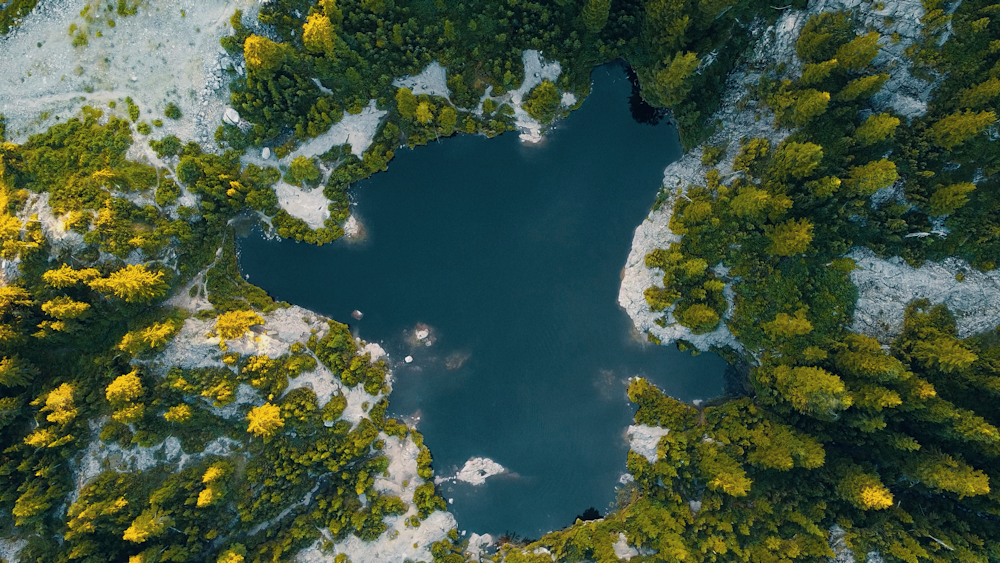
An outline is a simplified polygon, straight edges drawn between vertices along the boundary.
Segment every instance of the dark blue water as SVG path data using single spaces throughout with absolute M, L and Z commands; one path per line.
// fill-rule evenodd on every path
M 512 132 L 490 140 L 476 136 L 460 136 L 411 151 L 401 149 L 387 170 L 356 186 L 356 212 L 368 231 L 366 241 L 316 247 L 289 241 L 266 240 L 258 231 L 240 241 L 240 266 L 249 279 L 275 297 L 349 323 L 364 340 L 383 343 L 395 363 L 390 411 L 401 417 L 419 417 L 417 425 L 434 455 L 437 475 L 449 475 L 473 456 L 490 457 L 510 471 L 480 486 L 443 484 L 442 491 L 463 530 L 536 536 L 567 525 L 591 505 L 604 513 L 624 472 L 627 447 L 623 434 L 634 412 L 625 395 L 627 377 L 646 376 L 671 395 L 686 400 L 720 395 L 725 362 L 711 353 L 694 358 L 671 347 L 650 346 L 634 336 L 630 320 L 617 304 L 620 275 L 636 228 L 652 205 L 666 165 L 681 156 L 675 128 L 664 121 L 654 126 L 634 122 L 629 112 L 630 85 L 622 67 L 610 65 L 595 69 L 592 95 L 538 145 L 526 145 Z M 415 345 L 411 339 L 419 322 L 430 326 L 433 346 Z M 359 322 L 350 317 L 356 308 L 365 314 Z

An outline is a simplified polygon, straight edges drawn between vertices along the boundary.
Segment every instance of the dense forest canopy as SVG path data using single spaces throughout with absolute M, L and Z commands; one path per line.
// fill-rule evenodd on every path
M 269 355 L 255 350 L 289 309 L 243 279 L 237 269 L 231 220 L 247 212 L 268 218 L 279 235 L 322 245 L 343 235 L 351 183 L 385 169 L 397 149 L 457 134 L 495 135 L 514 129 L 518 110 L 547 125 L 572 108 L 563 95 L 587 96 L 592 67 L 621 57 L 635 69 L 646 101 L 672 110 L 684 146 L 702 152 L 700 182 L 664 188 L 657 205 L 670 205 L 676 242 L 645 257 L 662 282 L 646 290 L 648 307 L 699 336 L 726 324 L 743 348 L 718 350 L 746 374 L 746 393 L 696 408 L 671 399 L 640 378 L 628 387 L 639 425 L 667 428 L 652 456 L 628 453 L 632 482 L 621 490 L 615 512 L 529 542 L 507 541 L 495 557 L 511 561 L 817 561 L 835 555 L 831 546 L 904 562 L 1000 562 L 1000 499 L 998 495 L 1000 330 L 959 338 L 955 313 L 926 301 L 910 302 L 902 332 L 889 343 L 850 330 L 856 295 L 850 249 L 862 247 L 915 264 L 954 256 L 981 270 L 996 269 L 1000 247 L 996 114 L 1000 85 L 1000 3 L 923 1 L 920 37 L 905 49 L 905 60 L 879 56 L 902 37 L 881 35 L 859 12 L 885 9 L 884 3 L 807 15 L 794 44 L 797 64 L 762 67 L 737 109 L 773 122 L 774 135 L 752 136 L 722 129 L 714 117 L 726 87 L 770 24 L 806 5 L 773 6 L 756 0 L 528 1 L 277 0 L 263 4 L 254 22 L 237 10 L 221 46 L 246 62 L 246 74 L 232 73 L 231 104 L 246 123 L 219 126 L 216 152 L 170 135 L 149 142 L 163 166 L 126 159 L 136 135 L 152 131 L 131 98 L 92 108 L 19 144 L 5 142 L 0 118 L 0 251 L 7 266 L 0 292 L 0 523 L 4 537 L 25 539 L 21 561 L 281 561 L 314 544 L 328 549 L 350 538 L 376 542 L 400 516 L 408 534 L 430 523 L 447 506 L 434 487 L 431 454 L 416 431 L 388 417 L 387 367 L 336 321 L 301 320 L 306 336 Z M 243 163 L 248 151 L 271 146 L 280 159 L 371 104 L 386 112 L 370 147 L 340 146 L 275 167 Z M 317 230 L 280 207 L 274 185 L 321 190 L 330 203 L 330 218 Z M 925 113 L 907 115 L 874 100 L 902 66 L 931 93 Z M 524 52 L 530 48 L 561 65 L 557 79 L 540 81 L 518 102 L 508 95 L 525 83 Z M 447 96 L 418 93 L 392 83 L 436 61 L 447 69 Z M 413 446 L 415 474 L 392 495 L 376 483 L 389 477 L 391 448 Z M 212 361 L 197 365 L 166 361 L 168 349 L 195 341 L 210 343 Z M 464 544 L 454 530 L 426 549 L 433 561 L 464 562 Z M 15 0 L 0 8 L 0 32 L 7 33 L 35 2 Z M 337 390 L 323 394 L 296 382 L 316 370 L 328 370 Z M 92 479 L 75 483 L 83 458 L 105 460 Z M 141 470 L 129 470 L 139 453 L 153 459 Z M 119 1 L 121 18 L 144 8 Z M 178 106 L 168 106 L 163 118 L 180 119 Z

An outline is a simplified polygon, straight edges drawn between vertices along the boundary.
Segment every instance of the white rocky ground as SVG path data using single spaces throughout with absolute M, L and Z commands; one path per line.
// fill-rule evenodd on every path
M 626 435 L 630 445 L 631 450 L 643 456 L 652 463 L 656 462 L 658 455 L 657 449 L 660 438 L 669 433 L 669 429 L 660 427 L 652 427 L 644 425 L 631 425 L 626 431 Z
M 508 94 L 514 109 L 515 124 L 521 132 L 520 137 L 521 141 L 536 143 L 542 139 L 543 126 L 527 114 L 521 107 L 522 100 L 532 89 L 544 80 L 555 82 L 561 73 L 561 65 L 556 61 L 544 63 L 539 52 L 535 50 L 525 50 L 522 55 L 524 71 L 524 80 L 518 89 L 512 91 Z
M 28 136 L 74 116 L 84 104 L 108 110 L 107 102 L 118 101 L 117 115 L 127 115 L 122 99 L 130 96 L 141 108 L 141 120 L 163 119 L 163 128 L 154 128 L 153 138 L 174 134 L 185 140 L 194 140 L 212 150 L 214 133 L 221 121 L 229 95 L 227 67 L 241 72 L 241 57 L 231 57 L 220 47 L 219 38 L 232 32 L 229 19 L 237 8 L 244 10 L 244 23 L 254 25 L 258 4 L 252 0 L 215 0 L 142 3 L 136 15 L 122 17 L 105 9 L 104 3 L 75 0 L 42 0 L 18 28 L 0 42 L 0 112 L 8 118 L 8 137 L 15 142 L 23 142 Z M 74 24 L 89 34 L 87 46 L 73 47 L 69 27 Z M 165 119 L 162 112 L 171 101 L 183 112 L 180 120 Z M 100 16 L 89 25 L 79 12 L 90 3 Z M 115 27 L 109 27 L 108 19 L 115 20 Z
M 312 188 L 302 188 L 279 181 L 274 187 L 280 207 L 293 216 L 305 221 L 310 228 L 315 229 L 323 227 L 325 221 L 329 216 L 329 200 L 324 196 L 322 187 Z
M 74 252 L 81 249 L 84 245 L 83 240 L 83 235 L 66 229 L 63 219 L 54 215 L 48 203 L 49 199 L 49 193 L 32 194 L 28 199 L 24 207 L 18 215 L 18 219 L 25 223 L 36 218 L 40 222 L 44 236 L 51 246 L 50 256 L 55 256 L 64 251 Z
M 445 98 L 449 98 L 450 92 L 447 85 L 446 70 L 439 62 L 435 61 L 430 64 L 418 75 L 399 78 L 395 79 L 392 84 L 398 88 L 409 88 L 414 95 L 426 94 L 432 96 L 437 96 Z
M 708 143 L 715 146 L 729 140 L 727 152 L 717 167 L 724 182 L 733 175 L 733 162 L 740 149 L 739 138 L 768 138 L 774 147 L 785 139 L 792 131 L 774 126 L 773 114 L 764 107 L 749 103 L 741 112 L 736 103 L 748 93 L 747 85 L 756 85 L 765 67 L 785 63 L 790 74 L 802 68 L 793 48 L 802 27 L 811 15 L 825 11 L 854 10 L 865 26 L 881 32 L 880 53 L 874 62 L 890 75 L 890 81 L 872 98 L 877 111 L 892 109 L 907 117 L 923 115 L 932 86 L 911 76 L 910 65 L 902 52 L 920 36 L 923 8 L 918 0 L 896 0 L 874 3 L 857 0 L 812 0 L 805 11 L 785 10 L 777 22 L 768 29 L 756 28 L 753 33 L 758 42 L 743 66 L 733 72 L 727 83 L 721 107 L 714 117 L 722 124 Z M 650 311 L 642 292 L 651 285 L 662 287 L 662 270 L 645 267 L 644 256 L 656 248 L 662 248 L 680 238 L 668 228 L 673 205 L 679 195 L 673 195 L 657 210 L 652 212 L 636 230 L 631 249 L 625 265 L 618 301 L 631 318 L 637 330 L 654 335 L 665 345 L 682 339 L 702 350 L 728 345 L 741 348 L 723 322 L 713 333 L 695 335 L 675 321 L 669 308 L 665 315 Z M 701 165 L 701 148 L 689 152 L 665 169 L 663 188 L 674 194 L 685 191 L 689 186 L 703 184 L 707 168 Z M 732 280 L 727 280 L 726 295 L 730 305 L 727 317 L 732 313 Z M 662 328 L 654 323 L 662 315 L 668 325 Z M 891 38 L 894 33 L 898 34 L 898 43 Z
M 439 477 L 435 478 L 435 483 L 452 482 L 464 482 L 473 485 L 483 485 L 489 477 L 506 473 L 508 470 L 498 463 L 488 458 L 478 457 L 473 457 L 466 461 L 462 468 L 457 471 L 455 475 L 447 477 Z
M 928 299 L 934 304 L 945 304 L 955 316 L 959 337 L 963 338 L 992 329 L 1000 324 L 1000 269 L 982 273 L 972 268 L 965 262 L 956 258 L 948 258 L 941 262 L 927 262 L 916 270 L 899 258 L 881 259 L 868 249 L 853 249 L 848 255 L 856 261 L 857 269 L 851 273 L 851 280 L 858 287 L 859 295 L 852 330 L 878 338 L 883 343 L 890 343 L 902 330 L 905 307 L 911 300 Z M 958 273 L 965 277 L 962 282 L 955 279 Z
M 9 563 L 16 563 L 18 560 L 18 555 L 24 548 L 27 544 L 27 540 L 23 539 L 12 541 L 0 538 L 0 561 L 6 561 Z

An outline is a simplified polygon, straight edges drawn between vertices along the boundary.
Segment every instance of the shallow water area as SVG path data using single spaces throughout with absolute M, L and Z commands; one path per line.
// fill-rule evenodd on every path
M 673 396 L 687 401 L 721 394 L 725 362 L 711 353 L 693 357 L 672 347 L 653 346 L 635 335 L 628 317 L 617 305 L 619 278 L 635 230 L 653 203 L 665 166 L 681 155 L 675 129 L 665 120 L 656 125 L 635 123 L 629 112 L 630 84 L 620 64 L 595 69 L 593 91 L 580 109 L 561 122 L 538 145 L 523 144 L 514 132 L 492 139 L 464 135 L 398 154 L 387 170 L 357 185 L 355 210 L 368 235 L 362 243 L 342 242 L 322 247 L 267 239 L 257 229 L 239 241 L 241 271 L 273 296 L 346 322 L 365 340 L 381 343 L 393 360 L 394 380 L 389 412 L 415 423 L 433 452 L 436 476 L 451 477 L 472 457 L 487 457 L 507 469 L 477 485 L 447 480 L 439 485 L 463 531 L 536 537 L 569 524 L 589 506 L 605 512 L 626 469 L 625 431 L 635 411 L 625 394 L 628 377 L 644 375 Z M 359 321 L 350 316 L 356 309 L 364 314 Z

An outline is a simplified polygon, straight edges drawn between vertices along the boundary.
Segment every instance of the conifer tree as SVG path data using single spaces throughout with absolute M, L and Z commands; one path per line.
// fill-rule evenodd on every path
M 978 109 L 982 107 L 987 106 L 1000 95 L 1000 78 L 994 77 L 981 83 L 964 90 L 959 93 L 959 106 L 972 109 Z
M 839 48 L 835 56 L 841 67 L 851 71 L 859 71 L 870 65 L 878 53 L 879 48 L 878 41 L 880 37 L 879 33 L 873 31 L 863 36 L 859 36 Z
M 944 491 L 956 494 L 959 498 L 982 495 L 990 493 L 989 478 L 985 473 L 970 466 L 963 461 L 944 453 L 927 452 L 919 454 L 908 466 L 908 476 L 919 481 L 932 490 Z
M 809 175 L 821 163 L 823 156 L 823 151 L 820 145 L 813 143 L 783 142 L 777 149 L 774 155 L 773 168 L 777 176 L 781 178 L 791 178 L 802 179 Z
M 849 169 L 849 177 L 843 182 L 848 194 L 866 197 L 881 189 L 892 185 L 899 177 L 895 163 L 884 158 L 877 161 L 873 161 L 861 166 L 856 166 Z
M 169 408 L 163 415 L 166 420 L 170 422 L 183 423 L 191 419 L 193 412 L 191 407 L 186 404 L 181 404 Z
M 855 137 L 864 147 L 884 140 L 894 135 L 896 129 L 901 122 L 898 118 L 886 113 L 880 113 L 869 116 L 855 131 Z
M 846 470 L 843 476 L 837 484 L 837 490 L 841 497 L 863 510 L 882 510 L 893 506 L 893 495 L 874 472 L 867 472 L 859 466 L 853 466 Z
M 969 110 L 962 112 L 957 112 L 944 117 L 936 122 L 927 130 L 927 134 L 931 141 L 943 148 L 949 150 L 965 142 L 984 131 L 987 127 L 996 122 L 996 117 L 993 111 L 974 112 Z
M 411 120 L 416 119 L 417 99 L 409 88 L 398 88 L 396 95 L 397 109 L 402 117 L 405 119 Z
M 681 310 L 675 312 L 675 316 L 680 324 L 691 329 L 694 334 L 700 334 L 708 332 L 716 327 L 720 320 L 719 314 L 709 306 L 699 303 L 695 303 Z
M 106 399 L 113 404 L 121 404 L 130 402 L 141 396 L 143 392 L 143 388 L 136 368 L 128 373 L 120 376 L 107 386 L 106 391 Z
M 159 515 L 159 507 L 153 506 L 143 511 L 131 524 L 124 532 L 123 539 L 127 541 L 140 544 L 145 542 L 151 537 L 155 537 L 161 535 L 173 522 L 169 517 Z
M 867 98 L 878 92 L 889 78 L 888 74 L 883 73 L 876 75 L 870 75 L 858 78 L 849 82 L 839 93 L 837 97 L 842 101 L 853 101 L 862 98 Z
M 274 435 L 284 424 L 279 407 L 270 403 L 266 403 L 259 407 L 252 408 L 247 415 L 247 420 L 249 421 L 248 432 L 259 437 L 268 438 Z
M 98 278 L 88 282 L 91 288 L 106 294 L 111 294 L 130 303 L 145 303 L 163 297 L 168 289 L 163 272 L 152 272 L 143 265 L 127 265 L 126 267 L 111 274 L 106 278 Z
M 14 285 L 4 285 L 0 287 L 0 312 L 10 311 L 15 305 L 26 306 L 32 303 L 30 294 L 21 287 Z
M 606 25 L 608 20 L 611 2 L 610 0 L 586 0 L 581 16 L 585 28 L 592 33 L 596 33 L 602 30 Z
M 64 383 L 57 387 L 44 396 L 44 406 L 39 410 L 51 413 L 46 416 L 48 421 L 58 424 L 65 424 L 75 418 L 78 412 L 74 405 L 74 386 L 68 383 Z M 40 402 L 37 399 L 35 403 Z
M 36 372 L 32 365 L 16 355 L 13 356 L 0 358 L 0 385 L 7 387 L 25 386 L 30 383 L 32 377 Z
M 450 106 L 445 106 L 439 113 L 438 118 L 439 124 L 442 130 L 442 136 L 449 136 L 454 132 L 458 116 L 457 110 Z
M 318 53 L 332 53 L 334 48 L 334 33 L 330 18 L 324 14 L 318 13 L 313 13 L 308 16 L 306 21 L 303 26 L 303 43 L 309 52 Z
M 216 318 L 215 332 L 223 341 L 235 339 L 242 336 L 253 326 L 264 324 L 264 319 L 253 311 L 248 311 L 238 310 L 225 313 Z
M 699 65 L 699 60 L 696 53 L 692 52 L 683 53 L 678 51 L 671 60 L 665 61 L 665 67 L 656 73 L 651 89 L 654 99 L 658 99 L 660 104 L 666 107 L 671 107 L 681 102 L 691 90 L 690 78 Z
M 76 301 L 68 297 L 62 296 L 42 303 L 42 310 L 49 315 L 60 320 L 70 320 L 82 318 L 89 312 L 90 304 Z
M 809 63 L 804 65 L 799 81 L 803 85 L 810 85 L 819 83 L 826 79 L 837 68 L 838 64 L 837 58 L 817 63 Z
M 99 277 L 100 273 L 96 269 L 90 268 L 79 270 L 74 269 L 64 263 L 59 269 L 52 269 L 45 271 L 42 275 L 43 280 L 52 287 L 60 289 L 73 286 L 82 283 L 86 283 Z
M 280 45 L 265 37 L 253 34 L 248 37 L 244 43 L 244 57 L 250 69 L 269 71 L 274 69 L 282 63 L 284 58 L 284 53 Z
M 429 124 L 434 120 L 433 109 L 428 101 L 418 103 L 415 114 L 416 122 L 423 124 Z
M 765 332 L 773 338 L 781 337 L 788 338 L 807 334 L 812 331 L 813 327 L 812 323 L 806 317 L 806 309 L 799 309 L 794 316 L 789 315 L 786 313 L 778 313 L 773 321 L 762 324 L 761 327 Z
M 784 398 L 798 411 L 825 420 L 834 419 L 839 412 L 850 407 L 853 401 L 851 396 L 843 382 L 838 376 L 818 367 L 809 367 L 803 366 L 795 367 L 780 365 L 773 369 L 773 379 L 775 386 Z
M 767 249 L 768 254 L 779 256 L 791 256 L 805 252 L 812 240 L 813 224 L 807 219 L 803 218 L 798 220 L 792 219 L 775 226 L 766 226 L 765 231 L 766 237 L 771 241 Z
M 965 205 L 968 201 L 967 194 L 975 190 L 977 186 L 970 182 L 964 182 L 947 186 L 940 186 L 931 196 L 928 203 L 931 215 L 939 216 L 952 214 Z

